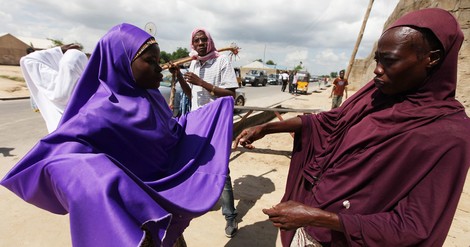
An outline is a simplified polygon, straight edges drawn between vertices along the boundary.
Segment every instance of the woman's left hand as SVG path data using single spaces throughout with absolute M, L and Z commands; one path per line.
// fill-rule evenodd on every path
M 268 209 L 263 209 L 263 213 L 267 214 L 274 225 L 282 230 L 293 230 L 302 227 L 309 226 L 322 227 L 341 232 L 343 231 L 340 223 L 339 216 L 335 213 L 330 212 L 317 208 L 311 207 L 301 203 L 293 201 L 286 201 L 288 202 L 283 202 Z

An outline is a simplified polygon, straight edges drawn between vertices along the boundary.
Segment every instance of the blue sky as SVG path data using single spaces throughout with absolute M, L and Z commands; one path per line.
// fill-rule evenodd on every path
M 0 0 L 0 5 L 9 7 L 0 9 L 1 22 L 0 33 L 10 33 L 16 36 L 36 38 L 51 38 L 61 40 L 65 43 L 78 42 L 84 45 L 86 52 L 92 52 L 98 40 L 114 25 L 125 22 L 144 28 L 149 21 L 156 25 L 156 36 L 163 51 L 172 52 L 178 47 L 189 48 L 190 32 L 197 27 L 206 28 L 213 36 L 217 48 L 228 47 L 234 41 L 241 49 L 239 55 L 234 62 L 235 66 L 240 66 L 251 62 L 256 59 L 271 60 L 278 64 L 292 68 L 300 62 L 313 74 L 326 74 L 346 68 L 359 32 L 369 0 L 267 0 L 263 1 L 231 0 L 100 0 L 71 0 L 67 1 L 47 0 Z M 395 8 L 399 0 L 375 0 L 356 59 L 367 56 L 382 32 L 385 21 Z

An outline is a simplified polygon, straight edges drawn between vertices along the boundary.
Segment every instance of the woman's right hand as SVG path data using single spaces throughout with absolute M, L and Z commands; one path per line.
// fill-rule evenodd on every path
M 239 144 L 248 149 L 251 149 L 256 148 L 251 144 L 255 141 L 264 137 L 263 130 L 264 125 L 258 125 L 243 130 L 236 138 L 233 144 L 233 149 L 235 149 L 238 145 Z

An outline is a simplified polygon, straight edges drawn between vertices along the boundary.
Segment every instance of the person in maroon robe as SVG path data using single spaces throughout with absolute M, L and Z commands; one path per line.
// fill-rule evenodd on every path
M 281 231 L 281 238 L 284 246 L 386 246 L 442 246 L 452 222 L 470 164 L 470 121 L 463 106 L 455 98 L 457 75 L 458 52 L 464 39 L 463 34 L 456 19 L 446 10 L 431 8 L 409 13 L 398 19 L 380 37 L 375 55 L 376 65 L 374 78 L 338 108 L 317 114 L 300 116 L 280 122 L 272 122 L 245 129 L 235 140 L 234 147 L 239 144 L 247 148 L 254 148 L 253 143 L 267 134 L 283 132 L 296 132 L 285 194 L 281 203 L 263 211 Z

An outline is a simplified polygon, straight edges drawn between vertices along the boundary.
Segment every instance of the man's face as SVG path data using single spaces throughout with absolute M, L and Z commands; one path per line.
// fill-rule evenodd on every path
M 202 31 L 200 31 L 196 33 L 193 38 L 192 43 L 193 46 L 198 53 L 199 56 L 204 56 L 207 54 L 208 38 L 204 32 Z
M 385 94 L 392 95 L 404 92 L 418 88 L 422 84 L 426 78 L 428 65 L 430 61 L 429 52 L 429 45 L 425 42 L 419 32 L 408 27 L 398 27 L 389 30 L 380 38 L 375 56 L 377 63 L 374 72 L 376 76 L 374 79 L 376 87 Z M 416 47 L 422 47 L 426 54 L 418 54 Z
M 339 77 L 342 79 L 344 79 L 344 71 L 340 71 L 339 73 Z

